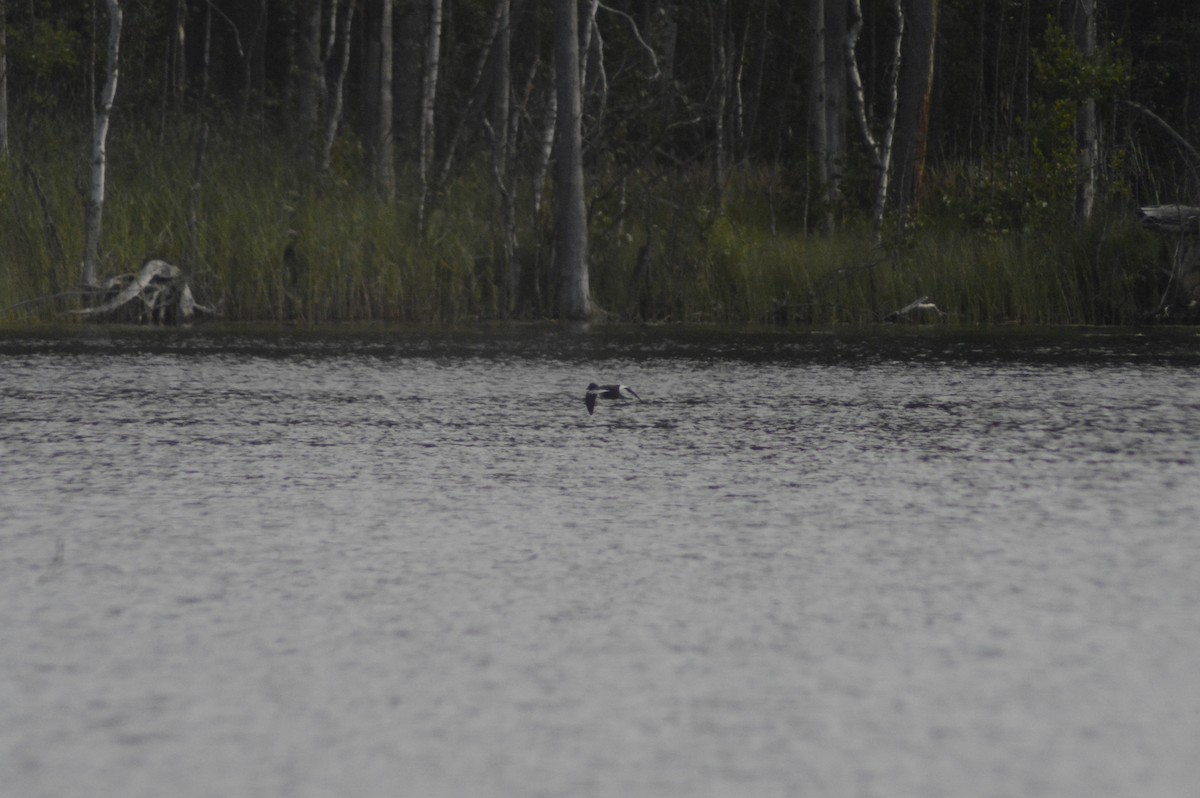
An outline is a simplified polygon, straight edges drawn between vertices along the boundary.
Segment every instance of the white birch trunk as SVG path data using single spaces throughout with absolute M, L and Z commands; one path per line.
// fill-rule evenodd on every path
M 894 138 L 898 108 L 900 64 L 904 29 L 904 17 L 901 0 L 892 0 L 895 28 L 889 74 L 888 108 L 880 138 L 876 140 L 872 132 L 866 113 L 865 94 L 857 63 L 856 52 L 857 40 L 863 24 L 861 0 L 850 0 L 851 21 L 845 41 L 845 55 L 848 77 L 851 89 L 851 100 L 863 139 L 871 153 L 877 170 L 876 193 L 872 216 L 872 229 L 877 241 L 881 235 L 883 217 L 889 188 Z
M 424 234 L 430 198 L 430 179 L 434 156 L 434 127 L 442 26 L 442 0 L 429 0 L 429 26 L 426 47 L 421 102 L 421 115 L 419 131 L 419 191 L 417 227 L 418 236 Z
M 82 281 L 86 287 L 100 287 L 97 275 L 99 259 L 99 248 L 105 192 L 106 162 L 106 145 L 112 106 L 117 88 L 119 47 L 122 29 L 123 15 L 119 0 L 106 0 L 110 22 L 107 56 L 107 76 L 93 122 L 93 130 L 91 160 L 92 164 L 90 191 L 85 210 L 85 243 L 82 273 Z

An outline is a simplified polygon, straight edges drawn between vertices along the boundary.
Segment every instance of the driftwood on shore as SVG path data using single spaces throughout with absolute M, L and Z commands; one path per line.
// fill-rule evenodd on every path
M 948 314 L 937 307 L 934 303 L 930 302 L 928 296 L 921 296 L 904 307 L 891 312 L 885 316 L 885 321 L 901 323 L 919 323 L 929 320 L 945 320 Z
M 1183 321 L 1189 322 L 1200 320 L 1200 207 L 1176 204 L 1141 207 L 1137 212 L 1142 225 L 1161 234 L 1169 246 L 1171 264 L 1167 274 L 1167 286 L 1153 315 L 1160 320 Z
M 103 302 L 97 306 L 71 311 L 72 315 L 108 320 L 161 324 L 187 324 L 199 313 L 215 315 L 214 309 L 196 302 L 186 278 L 178 267 L 160 259 L 148 259 L 137 273 L 122 275 L 109 279 L 102 289 Z
M 1179 204 L 1166 204 L 1162 205 L 1141 207 L 1138 211 L 1138 216 L 1142 224 L 1148 228 L 1167 233 L 1173 233 L 1183 235 L 1200 235 L 1200 207 L 1190 206 Z

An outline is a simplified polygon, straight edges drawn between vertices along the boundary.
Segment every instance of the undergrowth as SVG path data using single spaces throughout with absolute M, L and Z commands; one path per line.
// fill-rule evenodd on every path
M 292 151 L 264 136 L 250 142 L 210 136 L 196 195 L 192 193 L 198 127 L 190 122 L 162 128 L 116 125 L 110 142 L 109 181 L 103 224 L 103 277 L 134 271 L 146 257 L 163 258 L 184 267 L 201 302 L 217 306 L 224 320 L 320 323 L 361 320 L 435 322 L 554 316 L 550 186 L 537 214 L 528 179 L 517 191 L 515 265 L 520 274 L 518 295 L 507 296 L 500 204 L 489 163 L 465 162 L 437 195 L 423 236 L 415 233 L 416 178 L 400 170 L 397 200 L 385 203 L 373 193 L 353 147 L 346 147 L 329 180 L 315 181 Z M 866 224 L 842 219 L 835 235 L 819 235 L 802 219 L 792 219 L 765 169 L 736 172 L 716 200 L 706 173 L 624 174 L 620 192 L 597 192 L 590 206 L 591 288 L 600 315 L 616 320 L 788 324 L 871 323 L 921 297 L 928 297 L 950 323 L 1115 324 L 1135 322 L 1158 298 L 1156 243 L 1119 209 L 1101 213 L 1087 230 L 1059 224 L 1000 231 L 944 214 L 927 217 L 874 243 Z M 54 319 L 78 303 L 85 164 L 86 141 L 48 129 L 34 148 L 16 152 L 0 170 L 0 303 L 6 319 Z M 603 185 L 606 175 L 591 175 L 593 185 Z

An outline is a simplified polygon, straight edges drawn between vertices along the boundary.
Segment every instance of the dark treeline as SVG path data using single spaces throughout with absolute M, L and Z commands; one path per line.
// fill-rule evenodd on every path
M 120 0 L 123 22 L 109 152 L 112 175 L 100 254 L 101 274 L 130 269 L 146 256 L 183 263 L 233 318 L 433 318 L 588 315 L 593 307 L 624 318 L 782 320 L 869 318 L 928 292 L 950 314 L 971 320 L 1128 321 L 1164 305 L 1159 244 L 1127 223 L 1138 205 L 1200 201 L 1200 7 L 1190 0 L 295 0 Z M 110 16 L 105 0 L 1 0 L 5 73 L 0 85 L 0 145 L 8 162 L 3 217 L 7 275 L 9 299 L 77 285 L 89 142 L 105 77 Z M 574 8 L 586 229 L 582 285 L 563 279 L 563 226 L 561 173 L 571 96 L 558 71 L 564 5 Z M 1068 270 L 1029 291 L 1074 295 L 1041 311 L 1023 303 L 1014 263 L 1072 230 Z M 915 263 L 972 257 L 1009 246 L 981 284 L 960 283 L 948 267 L 922 274 Z M 1116 260 L 1082 262 L 1098 240 Z

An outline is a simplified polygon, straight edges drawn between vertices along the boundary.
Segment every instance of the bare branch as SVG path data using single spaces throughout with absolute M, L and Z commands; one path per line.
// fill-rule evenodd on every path
M 208 7 L 217 13 L 230 27 L 232 31 L 238 56 L 241 58 L 245 57 L 244 49 L 240 37 L 238 28 L 231 18 L 227 15 L 215 4 L 214 0 L 206 0 Z
M 649 57 L 654 68 L 654 73 L 650 79 L 657 79 L 662 75 L 657 56 L 653 48 L 645 41 L 641 35 L 636 22 L 629 14 L 618 9 L 615 9 L 602 3 L 598 3 L 598 7 L 603 9 L 608 12 L 624 18 L 630 25 L 634 38 L 646 52 Z
M 1200 162 L 1200 152 L 1185 138 L 1171 127 L 1165 120 L 1145 106 L 1131 100 L 1123 100 L 1124 104 L 1142 113 L 1161 126 L 1169 136 L 1179 144 L 1194 158 Z

